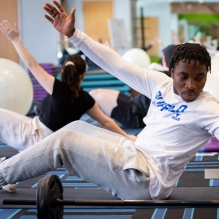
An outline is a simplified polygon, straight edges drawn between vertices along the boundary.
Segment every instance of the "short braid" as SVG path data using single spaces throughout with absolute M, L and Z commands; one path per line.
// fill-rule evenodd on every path
M 181 61 L 185 62 L 186 60 L 189 64 L 191 60 L 198 62 L 202 65 L 202 64 L 206 65 L 206 68 L 210 73 L 211 69 L 211 58 L 208 52 L 205 47 L 197 43 L 186 43 L 178 45 L 177 45 L 172 55 L 169 65 L 169 70 L 171 71 L 172 68 L 176 68 L 174 67 Z

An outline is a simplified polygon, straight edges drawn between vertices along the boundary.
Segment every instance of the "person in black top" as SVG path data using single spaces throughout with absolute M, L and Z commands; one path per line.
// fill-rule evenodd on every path
M 135 96 L 130 96 L 116 90 L 102 89 L 97 89 L 90 91 L 90 94 L 95 100 L 103 112 L 108 116 L 112 118 L 125 128 L 143 128 L 145 125 L 143 119 L 147 114 L 150 104 L 151 100 L 143 94 L 139 94 Z M 162 60 L 163 70 L 162 72 L 169 76 L 170 76 L 168 69 L 170 59 L 176 46 L 177 45 L 171 44 L 163 49 L 163 56 Z
M 0 141 L 20 151 L 21 151 L 41 140 L 50 134 L 66 125 L 72 121 L 79 120 L 82 115 L 86 113 L 94 119 L 98 121 L 103 127 L 115 132 L 117 132 L 133 140 L 135 139 L 135 136 L 130 136 L 125 132 L 111 119 L 104 114 L 100 109 L 93 98 L 85 91 L 80 86 L 86 71 L 86 64 L 81 56 L 69 56 L 64 64 L 61 75 L 61 82 L 43 69 L 25 47 L 19 38 L 18 30 L 16 26 L 12 26 L 7 20 L 3 20 L 0 25 L 0 29 L 11 42 L 18 53 L 21 59 L 37 80 L 48 93 L 41 103 L 39 116 L 32 118 L 4 109 L 0 109 Z

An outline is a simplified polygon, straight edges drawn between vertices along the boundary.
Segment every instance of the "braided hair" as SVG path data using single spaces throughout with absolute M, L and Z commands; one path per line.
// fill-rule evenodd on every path
M 82 58 L 80 55 L 71 55 L 66 59 L 65 64 L 63 70 L 61 74 L 61 81 L 69 86 L 69 87 L 72 92 L 72 100 L 73 100 L 79 96 L 79 93 L 81 89 L 80 84 L 80 75 L 82 75 L 85 73 L 86 69 L 86 63 Z
M 186 43 L 178 45 L 177 45 L 172 55 L 171 59 L 169 63 L 169 72 L 173 68 L 181 61 L 190 63 L 191 60 L 198 62 L 202 65 L 204 64 L 206 67 L 207 71 L 211 72 L 211 59 L 209 54 L 205 47 L 197 43 Z

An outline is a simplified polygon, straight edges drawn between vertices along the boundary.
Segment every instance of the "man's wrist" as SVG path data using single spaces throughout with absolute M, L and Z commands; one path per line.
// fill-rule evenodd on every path
M 73 35 L 75 31 L 75 27 L 67 36 L 69 38 L 71 38 Z

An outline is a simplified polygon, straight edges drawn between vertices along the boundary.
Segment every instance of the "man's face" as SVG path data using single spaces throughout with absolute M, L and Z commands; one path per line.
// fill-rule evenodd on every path
M 173 68 L 171 70 L 171 76 L 173 79 L 173 88 L 174 92 L 180 96 L 186 102 L 191 102 L 195 100 L 199 95 L 202 91 L 206 82 L 207 76 L 207 70 L 206 65 L 200 65 L 200 63 L 198 62 L 194 62 L 193 60 L 189 62 L 191 63 L 181 61 Z

